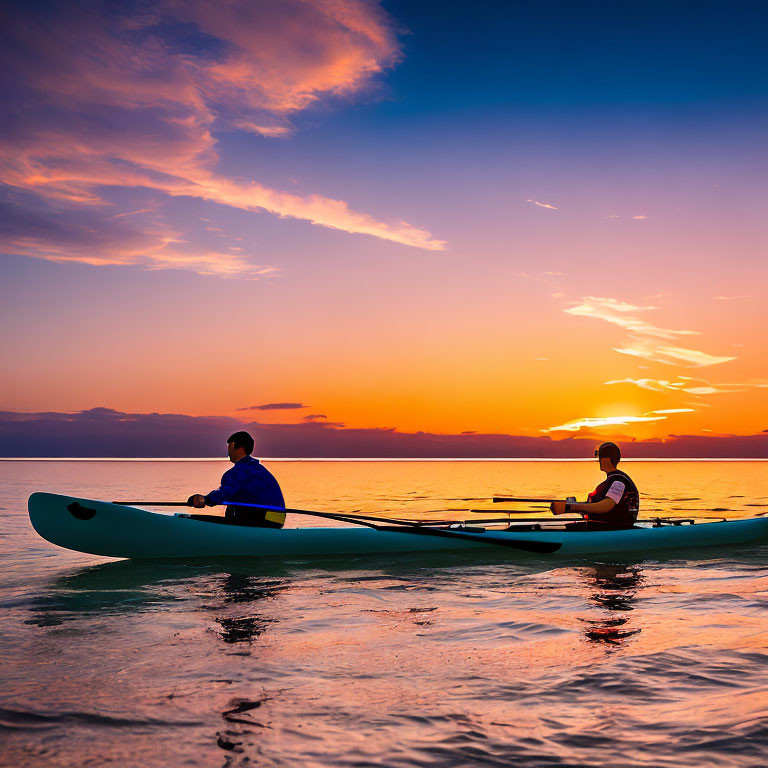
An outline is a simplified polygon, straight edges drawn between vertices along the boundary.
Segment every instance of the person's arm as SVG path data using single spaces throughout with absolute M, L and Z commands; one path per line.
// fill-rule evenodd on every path
M 206 506 L 213 506 L 225 501 L 231 501 L 234 497 L 233 495 L 241 488 L 242 481 L 234 467 L 223 474 L 220 487 L 206 495 L 199 494 L 195 494 L 189 497 L 188 504 L 196 508 L 202 508 Z
M 616 502 L 609 498 L 605 498 L 598 502 L 575 502 L 555 501 L 550 504 L 550 509 L 554 515 L 559 515 L 571 513 L 576 513 L 582 516 L 597 514 L 604 514 L 611 511 L 616 505 Z
M 621 480 L 614 480 L 607 492 L 606 497 L 598 502 L 552 502 L 551 507 L 552 512 L 556 515 L 574 512 L 582 516 L 603 515 L 609 513 L 617 504 L 621 499 L 625 491 L 626 486 Z
M 558 515 L 573 512 L 583 516 L 594 514 L 604 514 L 611 511 L 617 504 L 613 499 L 607 497 L 597 502 L 570 502 L 558 501 L 552 502 L 550 507 L 553 514 Z
M 242 479 L 239 472 L 234 467 L 223 474 L 220 487 L 204 496 L 206 506 L 214 506 L 226 501 L 231 501 L 235 498 L 235 494 L 239 491 L 242 485 Z

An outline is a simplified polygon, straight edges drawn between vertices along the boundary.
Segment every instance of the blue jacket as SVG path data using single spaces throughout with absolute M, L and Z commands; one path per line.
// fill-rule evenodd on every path
M 205 496 L 206 505 L 212 506 L 225 502 L 241 502 L 285 507 L 284 498 L 277 480 L 259 461 L 251 456 L 246 456 L 235 463 L 222 477 L 221 486 Z M 284 519 L 284 515 L 278 515 L 255 509 L 231 505 L 227 507 L 226 516 L 245 522 L 259 524 L 277 517 Z M 274 522 L 282 522 L 275 518 Z

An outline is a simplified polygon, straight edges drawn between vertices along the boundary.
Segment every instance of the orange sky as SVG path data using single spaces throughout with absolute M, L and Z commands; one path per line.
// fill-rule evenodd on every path
M 649 67 L 647 84 L 603 91 L 599 45 L 579 54 L 585 81 L 569 85 L 520 67 L 513 51 L 495 52 L 493 19 L 478 19 L 487 42 L 462 69 L 444 59 L 437 35 L 418 14 L 401 19 L 374 3 L 313 1 L 272 6 L 267 14 L 235 1 L 214 12 L 203 2 L 157 5 L 179 28 L 128 14 L 122 19 L 55 9 L 15 19 L 16 110 L 0 149 L 4 172 L 4 299 L 0 411 L 76 411 L 101 405 L 123 411 L 235 416 L 275 423 L 302 421 L 306 415 L 347 426 L 450 433 L 469 431 L 562 437 L 590 434 L 634 439 L 681 434 L 753 434 L 768 429 L 765 290 L 768 280 L 763 114 L 735 84 L 705 86 L 696 100 L 666 72 Z M 705 67 L 701 43 L 692 31 L 679 66 Z M 736 25 L 724 33 L 735 53 L 751 44 Z M 501 96 L 494 72 L 517 78 Z M 296 403 L 300 408 L 241 410 L 270 403 Z M 617 79 L 630 70 L 630 59 L 617 59 Z M 607 45 L 610 29 L 594 32 Z

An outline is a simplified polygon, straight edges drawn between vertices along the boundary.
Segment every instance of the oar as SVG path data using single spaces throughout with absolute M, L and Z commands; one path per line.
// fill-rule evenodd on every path
M 187 507 L 192 506 L 187 502 L 150 501 L 113 501 L 109 503 L 120 505 L 149 506 L 183 506 Z
M 410 524 L 406 529 L 398 528 L 397 532 L 457 538 L 526 551 L 536 553 L 552 553 L 561 548 L 562 542 L 555 542 L 531 540 L 507 539 L 497 538 L 479 533 L 469 533 Z M 378 530 L 387 530 L 385 527 Z
M 536 513 L 540 513 L 548 510 L 548 508 L 540 507 L 535 508 L 519 509 L 510 509 L 500 510 L 496 513 L 491 509 L 473 509 L 465 510 L 474 514 L 480 514 L 485 513 L 511 516 L 514 515 Z
M 523 498 L 504 496 L 494 496 L 492 499 L 493 503 L 542 503 L 549 504 L 556 500 L 551 499 L 533 498 Z
M 365 525 L 364 521 L 400 524 L 419 524 L 411 521 L 398 519 L 359 515 L 352 513 L 332 513 L 286 508 L 269 505 L 263 505 L 240 502 L 221 502 L 220 506 L 232 506 L 245 507 L 295 514 L 307 515 L 340 520 L 347 522 L 358 522 Z M 113 501 L 112 504 L 139 506 L 192 506 L 185 502 L 134 501 Z M 435 521 L 435 523 L 444 521 Z
M 477 541 L 488 544 L 513 548 L 536 553 L 550 553 L 559 549 L 562 545 L 558 542 L 549 542 L 518 540 L 508 540 L 486 537 L 482 534 L 466 533 L 458 531 L 451 531 L 430 526 L 424 523 L 409 521 L 399 521 L 403 527 L 391 532 L 411 533 L 446 537 Z M 288 513 L 322 517 L 332 519 L 344 519 L 337 515 L 313 511 L 276 507 L 277 506 L 229 502 L 232 505 L 259 508 Z M 389 523 L 396 522 L 389 518 L 382 518 L 370 516 L 347 516 L 346 521 L 356 522 L 373 527 L 381 531 L 387 531 L 388 527 L 372 525 L 369 521 L 385 522 Z
M 482 534 L 466 533 L 458 531 L 451 531 L 428 526 L 419 522 L 403 521 L 371 516 L 345 516 L 315 511 L 239 502 L 222 502 L 222 505 L 245 507 L 331 519 L 363 525 L 382 531 L 440 536 L 480 542 L 491 545 L 506 547 L 537 553 L 550 553 L 560 549 L 562 543 L 536 541 L 499 539 L 492 536 L 486 537 Z M 189 506 L 178 502 L 155 502 L 153 506 Z M 393 531 L 391 527 L 375 525 L 378 523 L 395 523 L 402 526 Z M 150 506 L 150 502 L 142 502 L 141 505 Z M 118 504 L 126 504 L 126 502 L 112 502 Z M 138 501 L 133 505 L 140 505 Z
M 346 522 L 360 522 L 364 521 L 379 522 L 384 522 L 401 525 L 417 525 L 422 526 L 447 525 L 467 521 L 445 520 L 425 520 L 421 521 L 409 519 L 377 517 L 352 513 L 332 513 L 293 509 L 285 509 L 281 507 L 272 507 L 268 505 L 260 505 L 238 502 L 221 502 L 223 506 L 231 505 L 278 511 L 295 514 L 303 514 L 342 520 Z M 134 501 L 113 501 L 112 504 L 140 506 L 191 506 L 184 502 Z M 472 524 L 487 522 L 505 522 L 504 518 L 490 518 L 481 520 L 472 520 Z
M 534 517 L 512 518 L 496 518 L 474 519 L 470 521 L 473 525 L 481 523 L 502 523 L 510 525 L 515 525 L 519 523 L 553 523 L 558 525 L 569 522 L 583 522 L 583 518 L 579 517 L 566 518 L 551 516 L 549 517 Z

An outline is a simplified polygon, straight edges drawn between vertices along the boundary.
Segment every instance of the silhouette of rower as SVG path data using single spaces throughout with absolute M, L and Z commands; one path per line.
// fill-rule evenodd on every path
M 620 449 L 615 443 L 605 442 L 595 450 L 595 456 L 599 458 L 600 469 L 606 473 L 606 477 L 588 497 L 587 502 L 572 502 L 556 501 L 551 503 L 550 510 L 556 515 L 574 512 L 584 517 L 584 522 L 570 525 L 567 527 L 591 530 L 601 530 L 631 528 L 636 522 L 639 510 L 639 493 L 634 481 L 624 472 L 616 468 L 621 458 Z
M 251 456 L 254 446 L 254 440 L 248 432 L 240 431 L 228 437 L 228 456 L 234 466 L 225 472 L 222 477 L 220 487 L 205 495 L 195 494 L 189 497 L 188 504 L 197 508 L 230 502 L 226 509 L 225 519 L 235 524 L 264 527 L 282 528 L 286 516 L 284 512 L 256 509 L 248 507 L 238 506 L 236 502 L 267 505 L 285 508 L 284 500 L 279 484 L 272 474 L 256 459 Z

